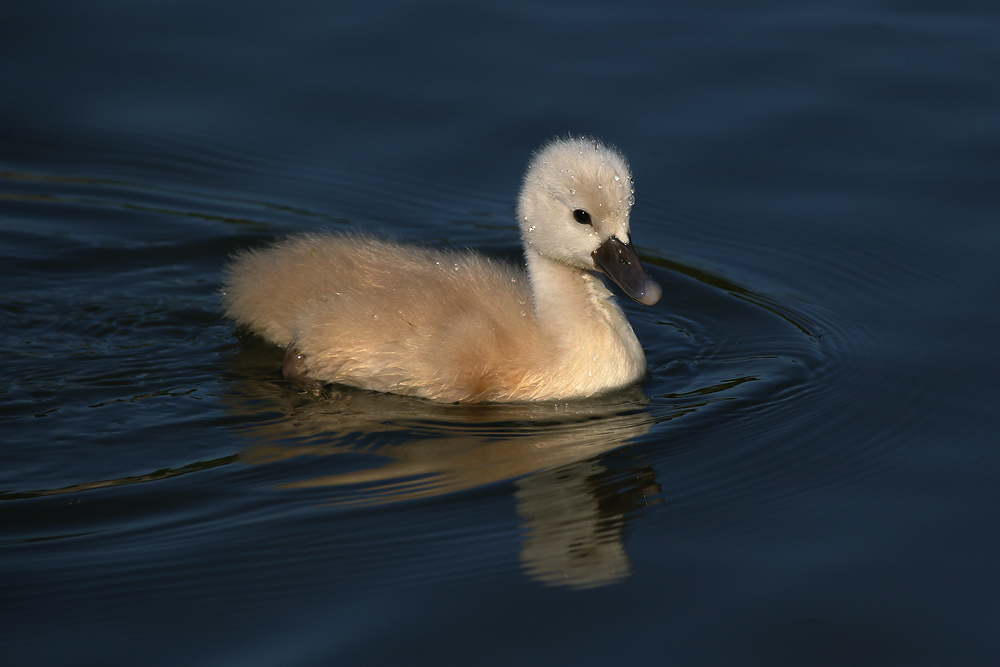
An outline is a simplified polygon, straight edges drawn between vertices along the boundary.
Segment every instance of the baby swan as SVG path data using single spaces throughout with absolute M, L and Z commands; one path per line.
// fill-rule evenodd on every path
M 443 402 L 532 401 L 589 397 L 632 385 L 647 375 L 644 353 L 627 319 L 595 271 L 605 273 L 636 301 L 649 306 L 660 300 L 661 288 L 642 267 L 630 243 L 629 216 L 634 199 L 630 169 L 621 153 L 590 138 L 556 139 L 538 151 L 527 169 L 517 205 L 527 271 L 468 252 L 456 252 L 402 244 L 368 236 L 326 233 L 297 235 L 263 249 L 240 252 L 229 264 L 223 294 L 228 316 L 286 349 L 285 375 L 421 397 Z

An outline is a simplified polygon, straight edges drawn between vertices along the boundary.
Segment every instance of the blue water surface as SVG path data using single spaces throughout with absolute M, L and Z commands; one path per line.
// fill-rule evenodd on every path
M 994 3 L 961 2 L 563 3 L 155 1 L 7 3 L 0 10 L 0 502 L 0 654 L 4 665 L 688 664 L 919 665 L 995 664 L 999 659 L 1000 459 L 997 408 L 1000 254 L 1000 13 Z M 632 239 L 665 295 L 654 308 L 621 301 L 647 353 L 651 378 L 638 389 L 589 401 L 532 405 L 451 406 L 337 387 L 314 396 L 281 378 L 281 352 L 223 319 L 218 294 L 227 256 L 303 229 L 364 230 L 521 261 L 513 204 L 527 159 L 544 140 L 568 133 L 595 135 L 618 146 L 630 159 L 636 183 Z

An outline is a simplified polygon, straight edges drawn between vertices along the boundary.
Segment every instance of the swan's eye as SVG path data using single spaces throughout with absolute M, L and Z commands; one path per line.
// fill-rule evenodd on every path
M 586 211 L 581 209 L 577 209 L 573 211 L 573 216 L 575 221 L 581 224 L 592 224 L 591 215 Z

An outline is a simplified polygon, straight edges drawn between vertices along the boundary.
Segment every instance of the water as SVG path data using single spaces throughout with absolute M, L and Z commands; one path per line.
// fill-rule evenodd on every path
M 685 9 L 646 2 L 479 6 L 451 3 L 104 3 L 13 4 L 0 9 L 0 219 L 2 392 L 0 396 L 0 648 L 5 664 L 531 664 L 648 662 L 678 664 L 993 664 L 1000 656 L 997 577 L 1000 455 L 996 433 L 998 205 L 1000 16 L 990 3 L 713 3 Z M 512 205 L 528 155 L 548 137 L 565 132 L 598 134 L 627 153 L 637 182 L 632 236 L 665 297 L 653 308 L 623 304 L 647 352 L 652 377 L 639 390 L 586 402 L 518 406 L 452 406 L 334 387 L 323 398 L 300 393 L 280 378 L 281 353 L 222 320 L 216 292 L 227 255 L 283 234 L 310 229 L 363 229 L 520 260 Z

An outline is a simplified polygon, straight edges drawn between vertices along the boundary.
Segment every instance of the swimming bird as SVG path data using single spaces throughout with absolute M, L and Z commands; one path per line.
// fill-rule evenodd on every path
M 287 350 L 283 372 L 290 378 L 333 383 L 448 402 L 502 402 L 556 400 L 590 397 L 633 385 L 648 374 L 643 350 L 624 314 L 597 273 L 607 275 L 630 297 L 647 306 L 658 302 L 662 288 L 644 270 L 630 242 L 630 211 L 634 201 L 633 177 L 622 153 L 589 137 L 556 138 L 536 152 L 523 179 L 517 207 L 526 268 L 492 260 L 474 252 L 436 249 L 355 233 L 306 233 L 237 254 L 229 263 L 222 293 L 228 317 Z

